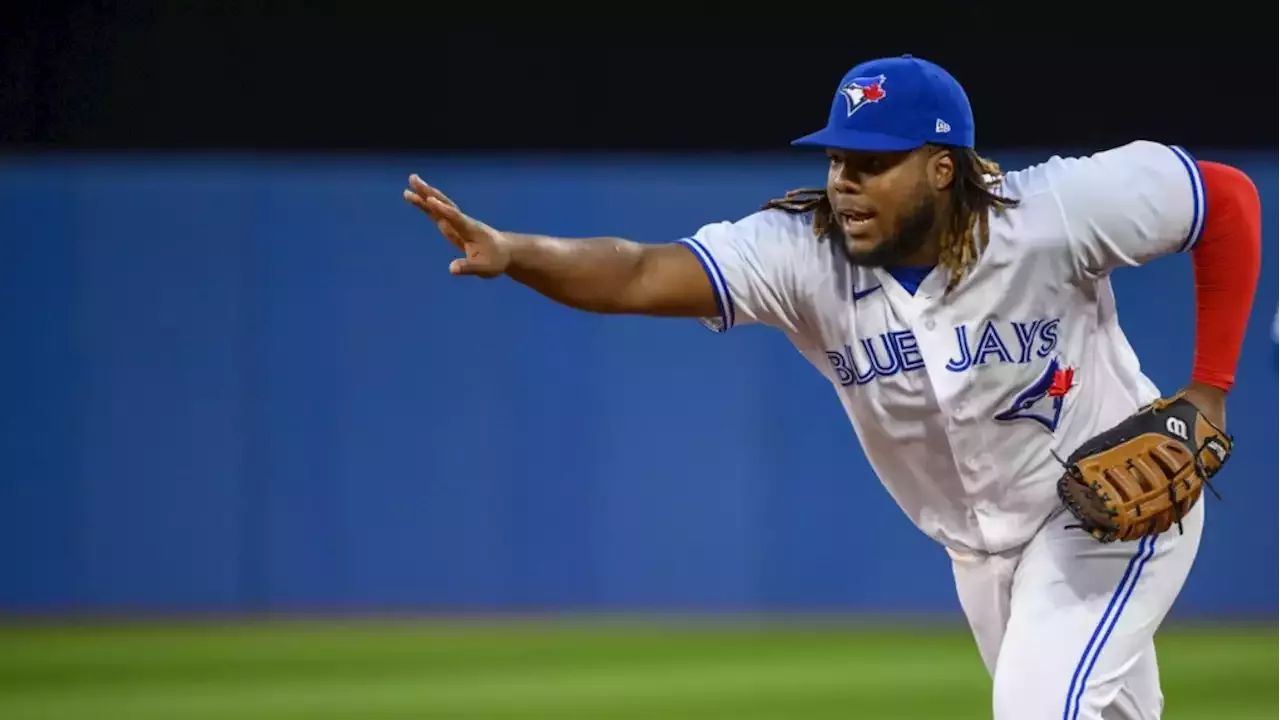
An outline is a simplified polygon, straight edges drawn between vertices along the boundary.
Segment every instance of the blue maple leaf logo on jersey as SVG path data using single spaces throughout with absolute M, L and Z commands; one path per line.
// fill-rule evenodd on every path
M 841 88 L 840 93 L 845 98 L 847 106 L 847 117 L 852 115 L 859 109 L 868 103 L 874 103 L 884 98 L 887 94 L 884 88 L 886 78 L 883 74 L 878 76 L 853 78 Z
M 1002 421 L 1031 420 L 1040 424 L 1051 432 L 1057 431 L 1066 393 L 1074 386 L 1074 370 L 1069 367 L 1063 367 L 1056 357 L 1048 363 L 1040 376 L 1017 395 L 1009 408 L 997 414 L 994 419 Z

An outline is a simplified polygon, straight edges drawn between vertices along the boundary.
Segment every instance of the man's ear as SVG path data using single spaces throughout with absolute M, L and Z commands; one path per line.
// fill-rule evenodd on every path
M 952 151 L 948 149 L 943 149 L 933 155 L 929 158 L 927 171 L 931 186 L 937 191 L 944 190 L 952 185 L 955 179 L 956 165 Z

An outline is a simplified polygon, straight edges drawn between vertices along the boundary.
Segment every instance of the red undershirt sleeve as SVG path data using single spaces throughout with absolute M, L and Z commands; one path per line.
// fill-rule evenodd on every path
M 1206 208 L 1203 234 L 1192 252 L 1196 294 L 1195 344 L 1192 381 L 1227 390 L 1232 388 L 1260 272 L 1261 254 L 1261 211 L 1258 191 L 1248 176 L 1236 168 L 1219 163 L 1199 161 L 1205 194 Z

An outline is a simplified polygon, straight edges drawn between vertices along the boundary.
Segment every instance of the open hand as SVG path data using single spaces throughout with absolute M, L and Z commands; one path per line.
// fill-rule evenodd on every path
M 463 257 L 453 260 L 448 268 L 452 275 L 473 275 L 488 278 L 498 276 L 505 272 L 511 261 L 510 243 L 499 231 L 465 214 L 439 190 L 426 183 L 415 173 L 409 177 L 409 188 L 404 191 L 404 198 L 430 216 L 444 237 L 463 253 Z

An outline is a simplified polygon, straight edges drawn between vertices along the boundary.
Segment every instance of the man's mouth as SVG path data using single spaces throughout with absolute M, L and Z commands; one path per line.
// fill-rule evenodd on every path
M 864 210 L 843 210 L 838 212 L 838 216 L 842 227 L 847 235 L 861 234 L 869 229 L 875 216 L 874 211 Z

